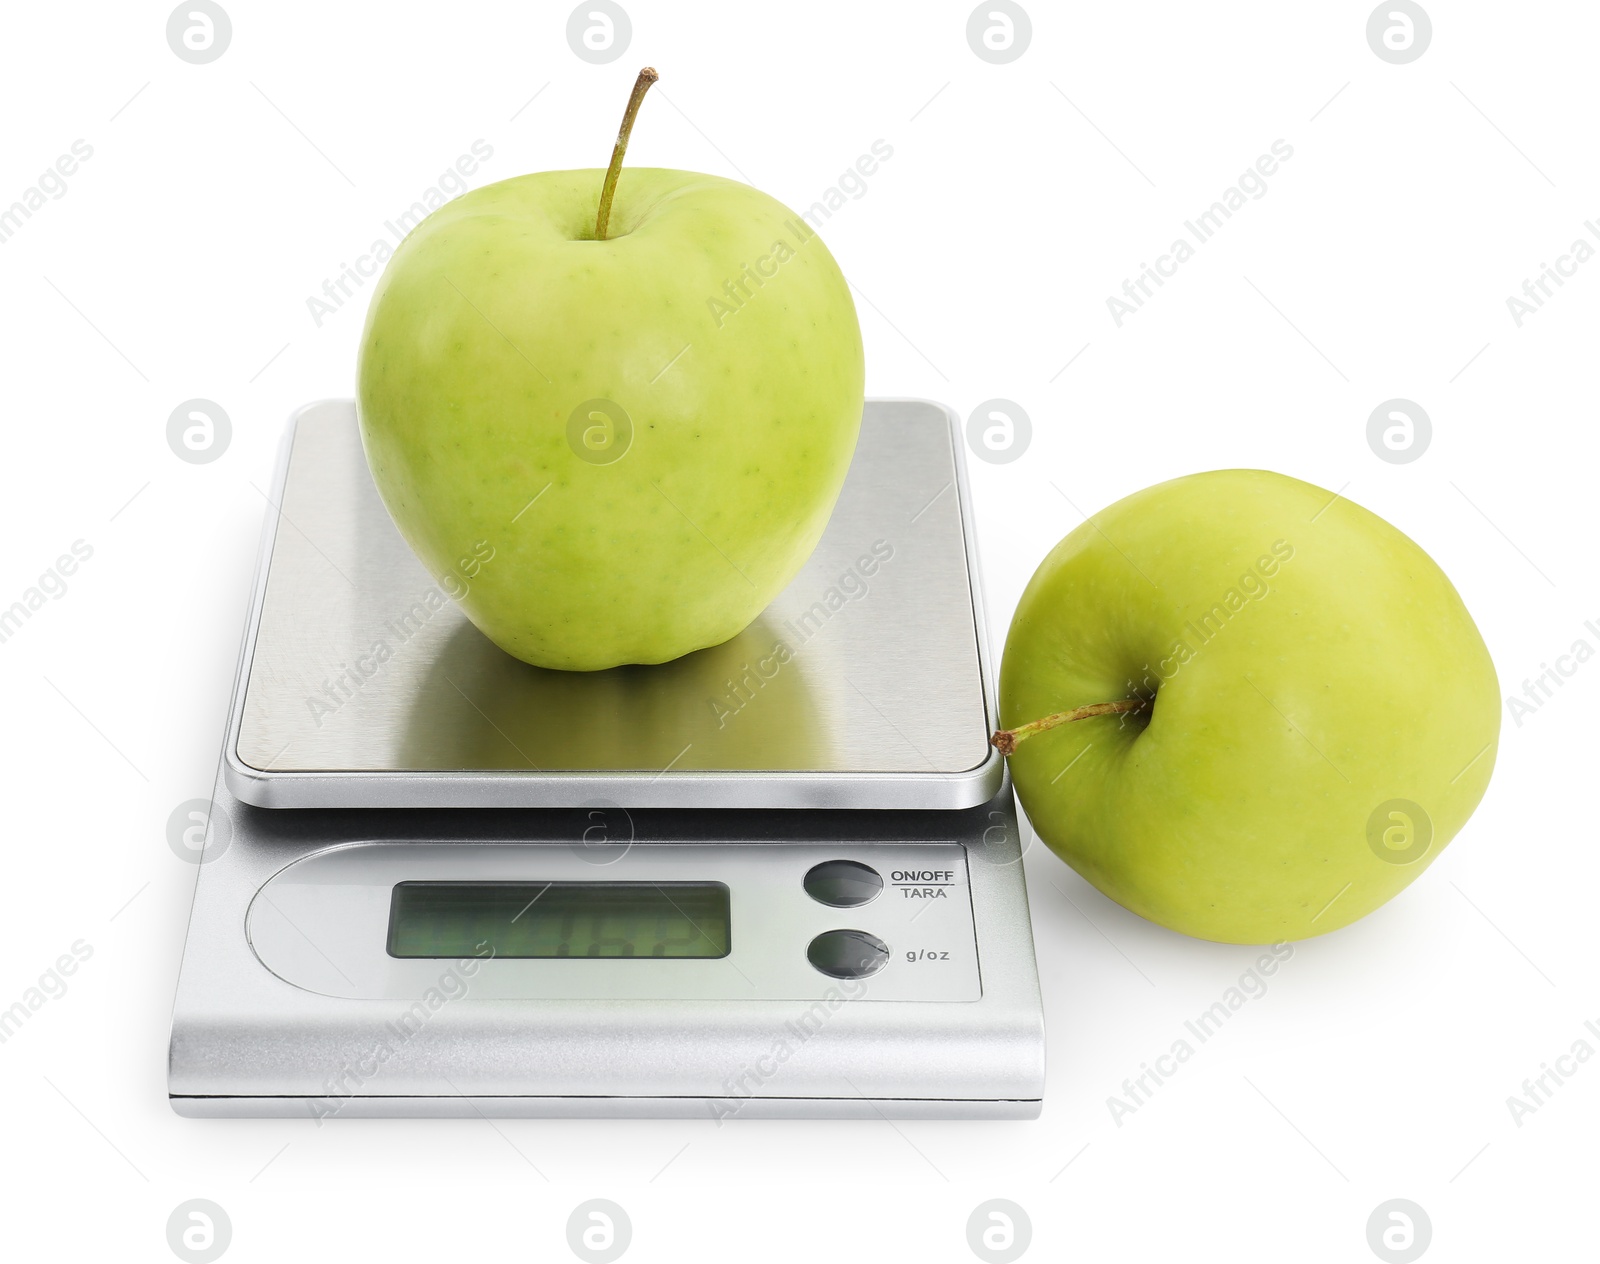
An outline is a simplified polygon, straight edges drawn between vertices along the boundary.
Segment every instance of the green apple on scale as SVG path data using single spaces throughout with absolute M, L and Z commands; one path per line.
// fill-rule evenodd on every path
M 506 652 L 541 667 L 586 670 L 664 661 L 728 640 L 749 625 L 799 571 L 823 533 L 854 452 L 863 408 L 864 368 L 860 329 L 847 283 L 820 238 L 790 209 L 748 185 L 705 174 L 621 166 L 638 108 L 657 72 L 646 67 L 634 85 L 608 169 L 528 174 L 469 192 L 432 214 L 400 244 L 374 291 L 361 344 L 357 391 L 362 438 L 377 488 L 403 536 L 431 572 L 443 575 L 481 540 L 496 552 L 460 603 L 473 623 Z

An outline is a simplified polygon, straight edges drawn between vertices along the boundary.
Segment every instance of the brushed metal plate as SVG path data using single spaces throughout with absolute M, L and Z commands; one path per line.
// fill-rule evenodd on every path
M 247 803 L 272 807 L 571 806 L 605 801 L 627 806 L 962 808 L 986 802 L 1001 784 L 1001 760 L 987 743 L 994 711 L 956 418 L 944 406 L 920 401 L 868 401 L 856 456 L 825 538 L 795 581 L 750 628 L 730 642 L 667 664 L 580 674 L 542 670 L 512 659 L 481 635 L 412 554 L 387 514 L 367 471 L 352 401 L 329 401 L 302 408 L 291 423 L 236 689 L 224 770 L 231 790 Z

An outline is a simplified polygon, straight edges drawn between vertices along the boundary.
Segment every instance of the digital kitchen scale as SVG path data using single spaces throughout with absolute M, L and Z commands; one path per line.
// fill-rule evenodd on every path
M 578 674 L 541 670 L 508 657 L 475 629 L 399 537 L 369 477 L 352 402 L 310 404 L 293 417 L 273 494 L 177 989 L 170 1054 L 169 1099 L 189 1116 L 1009 1117 L 1037 1117 L 1043 1088 L 1043 1022 L 1015 812 L 1003 762 L 987 741 L 996 719 L 958 421 L 939 404 L 869 400 L 851 470 L 823 540 L 797 578 L 740 637 L 667 664 Z

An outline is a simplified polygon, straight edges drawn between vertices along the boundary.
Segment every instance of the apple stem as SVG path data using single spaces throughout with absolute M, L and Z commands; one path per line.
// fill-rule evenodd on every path
M 607 240 L 607 232 L 615 190 L 632 129 L 643 99 L 650 86 L 659 79 L 658 71 L 648 65 L 639 72 L 627 104 L 600 195 L 595 240 Z
M 1151 706 L 1151 699 L 1134 698 L 1113 702 L 1092 704 L 1052 714 L 1009 730 L 999 730 L 991 737 L 991 744 L 1003 754 L 1008 756 L 1013 754 L 1018 744 L 1034 734 L 1050 730 L 1062 724 L 1102 715 L 1140 712 Z

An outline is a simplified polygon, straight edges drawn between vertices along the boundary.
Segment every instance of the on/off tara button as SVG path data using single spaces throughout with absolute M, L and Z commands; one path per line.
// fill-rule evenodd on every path
M 883 891 L 884 882 L 880 874 L 869 866 L 852 860 L 836 859 L 817 864 L 808 871 L 803 880 L 804 889 L 815 900 L 831 907 L 846 908 L 868 904 Z

